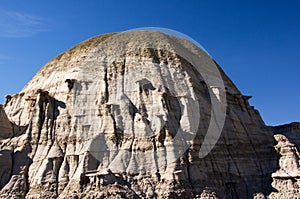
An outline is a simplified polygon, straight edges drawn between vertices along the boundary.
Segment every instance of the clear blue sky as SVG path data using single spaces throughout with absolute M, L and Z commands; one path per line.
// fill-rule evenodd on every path
M 4 95 L 19 92 L 41 67 L 55 56 L 80 42 L 89 38 L 103 33 L 123 31 L 134 28 L 151 26 L 169 28 L 179 31 L 191 37 L 203 46 L 209 53 L 221 66 L 244 94 L 254 96 L 250 101 L 260 112 L 266 124 L 273 125 L 287 123 L 294 121 L 300 121 L 300 7 L 300 0 L 288 0 L 284 1 L 272 0 L 238 0 L 234 1 L 228 0 L 163 1 L 153 0 L 149 1 L 137 0 L 133 1 L 95 0 L 53 0 L 49 1 L 33 0 L 20 1 L 14 0 L 1 0 L 0 5 L 0 67 L 1 71 L 0 86 L 0 102 L 4 102 Z

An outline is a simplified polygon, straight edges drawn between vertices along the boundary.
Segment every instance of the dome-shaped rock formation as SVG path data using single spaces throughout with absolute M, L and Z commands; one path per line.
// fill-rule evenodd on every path
M 266 127 L 259 114 L 248 102 L 249 97 L 242 94 L 214 61 L 202 50 L 187 40 L 154 31 L 133 31 L 98 36 L 83 42 L 58 56 L 45 65 L 19 93 L 11 96 L 4 106 L 7 118 L 1 107 L 0 129 L 0 163 L 1 167 L 0 194 L 2 198 L 14 197 L 19 198 L 73 198 L 113 198 L 117 197 L 130 198 L 250 198 L 257 196 L 268 196 L 272 191 L 272 173 L 279 169 L 277 152 L 274 148 L 276 141 L 270 128 Z M 224 123 L 220 137 L 212 137 L 207 141 L 206 136 L 214 117 L 223 117 L 214 112 L 214 102 L 226 100 Z M 224 87 L 214 87 L 211 82 L 219 81 L 213 67 L 218 69 Z M 204 143 L 213 149 L 206 155 L 198 156 Z M 196 69 L 195 65 L 205 66 L 202 73 Z

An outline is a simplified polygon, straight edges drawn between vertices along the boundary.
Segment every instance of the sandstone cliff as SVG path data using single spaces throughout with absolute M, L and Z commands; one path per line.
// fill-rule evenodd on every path
M 249 96 L 244 96 L 213 60 L 203 51 L 188 41 L 154 31 L 137 31 L 97 36 L 78 45 L 56 57 L 44 66 L 23 89 L 20 93 L 8 96 L 4 106 L 0 108 L 0 198 L 116 198 L 242 198 L 277 197 L 277 192 L 283 188 L 276 180 L 292 175 L 298 178 L 298 151 L 285 137 L 273 136 L 273 129 L 266 127 L 259 114 L 248 102 Z M 221 135 L 212 151 L 203 158 L 199 157 L 199 151 L 205 139 L 212 115 L 212 107 L 211 88 L 205 83 L 205 77 L 197 71 L 189 61 L 176 52 L 178 46 L 186 51 L 200 55 L 198 64 L 219 68 L 226 90 L 216 90 L 226 94 L 227 105 L 225 122 Z M 183 129 L 185 133 L 192 129 L 196 133 L 190 142 L 179 158 L 172 158 L 182 148 L 174 141 L 179 129 Z M 149 48 L 148 44 L 154 41 L 162 48 Z M 110 60 L 121 50 L 125 52 L 118 55 L 116 59 Z M 289 167 L 286 158 L 293 166 Z M 279 162 L 278 152 L 282 155 Z M 284 169 L 291 169 L 287 174 Z M 216 100 L 219 95 L 216 91 Z

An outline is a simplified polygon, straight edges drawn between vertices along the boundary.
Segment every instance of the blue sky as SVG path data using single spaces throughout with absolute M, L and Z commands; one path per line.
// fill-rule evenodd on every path
M 59 0 L 44 1 L 30 0 L 23 1 L 11 0 L 1 0 L 0 5 L 0 67 L 1 71 L 0 86 L 0 102 L 4 103 L 4 95 L 18 93 L 42 66 L 57 55 L 82 41 L 99 34 L 110 32 L 117 32 L 140 27 L 160 27 L 172 29 L 184 33 L 200 43 L 221 66 L 242 92 L 243 94 L 254 96 L 250 101 L 260 112 L 266 124 L 273 125 L 287 123 L 294 121 L 300 121 L 300 35 L 300 1 L 296 0 L 280 1 L 276 0 L 220 1 L 211 0 L 201 1 L 162 1 L 154 0 L 148 1 L 136 0 L 132 1 L 96 0 Z

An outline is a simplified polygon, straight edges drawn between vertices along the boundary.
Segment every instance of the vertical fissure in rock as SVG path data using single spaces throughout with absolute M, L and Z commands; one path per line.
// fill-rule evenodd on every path
M 54 165 L 56 169 L 55 169 L 54 173 L 55 171 L 55 191 L 57 198 L 59 195 L 59 173 L 64 157 L 58 157 L 56 161 L 54 163 L 57 165 Z
M 187 149 L 185 153 L 186 162 L 187 172 L 188 181 L 190 185 L 192 190 L 194 190 L 194 188 L 191 176 L 191 163 L 189 159 L 190 151 L 190 149 Z M 194 195 L 193 191 L 192 192 Z
M 230 159 L 234 165 L 235 169 L 236 168 L 238 175 L 239 176 L 241 176 L 241 173 L 237 163 L 236 162 L 233 156 L 232 155 L 231 151 L 230 146 L 227 146 L 226 148 L 229 156 L 230 158 Z M 229 172 L 230 166 L 230 162 L 227 164 L 229 165 L 228 168 L 228 173 L 231 173 Z M 224 139 L 224 143 L 226 143 L 225 138 Z
M 112 104 L 110 111 L 110 115 L 112 119 L 113 123 L 114 133 L 116 145 L 117 147 L 121 147 L 123 135 L 121 134 L 120 130 L 117 126 L 117 124 L 114 114 L 114 108 Z
M 129 151 L 132 152 L 133 148 L 133 145 L 135 137 L 135 126 L 134 119 L 137 112 L 138 114 L 138 110 L 136 106 L 132 103 L 130 99 L 126 96 L 127 100 L 128 100 L 129 106 L 128 105 L 129 112 L 132 117 L 131 129 L 132 133 L 132 137 L 129 149 Z M 131 156 L 133 155 L 130 153 L 130 157 Z
M 29 179 L 29 173 L 28 175 L 30 165 L 29 163 L 26 167 L 25 165 L 25 168 L 23 172 L 24 172 L 23 176 L 24 180 L 24 185 L 25 187 L 24 186 L 25 195 L 23 196 L 27 197 L 26 196 L 29 191 L 30 186 Z
M 14 154 L 14 148 L 10 149 L 12 150 L 10 155 L 11 157 L 11 168 L 9 172 L 11 172 L 9 174 L 9 178 L 7 182 L 9 182 L 10 181 L 13 174 L 13 170 L 15 165 Z M 0 187 L 0 192 L 1 190 L 1 189 L 4 187 Z
M 124 58 L 124 61 L 122 65 L 121 74 L 122 79 L 121 82 L 122 80 L 121 86 L 122 84 L 122 95 L 125 95 L 125 89 L 124 91 L 125 85 L 125 79 L 126 65 L 126 58 Z
M 154 158 L 155 163 L 155 167 L 157 170 L 158 173 L 159 171 L 159 166 L 157 153 L 157 149 L 155 136 L 154 136 L 150 139 L 152 139 L 153 148 Z
M 32 128 L 33 124 L 32 118 L 31 118 L 28 125 L 28 132 L 27 130 L 28 134 L 27 132 L 28 139 L 27 137 L 29 143 L 33 143 L 32 139 L 33 137 L 33 132 Z M 34 157 L 35 153 L 35 151 L 33 151 L 33 153 L 32 157 Z
M 163 147 L 164 147 L 164 143 L 166 138 L 166 126 L 163 126 L 159 133 L 158 138 L 158 140 Z
M 256 150 L 256 149 L 250 136 L 245 125 L 244 124 L 242 120 L 240 120 L 240 122 L 243 128 L 245 133 L 246 133 L 248 139 L 257 159 L 260 160 L 259 152 L 258 154 Z M 260 175 L 263 175 L 263 170 L 261 165 L 259 161 L 258 162 L 258 163 Z M 238 115 L 239 119 L 240 119 L 240 118 Z
M 105 87 L 104 102 L 101 104 L 107 103 L 109 98 L 109 91 L 108 76 L 108 69 L 106 66 L 105 71 L 104 79 Z
M 53 98 L 51 100 L 52 105 L 51 103 L 52 109 L 52 114 L 50 120 L 51 118 L 51 130 L 50 128 L 51 136 L 51 140 L 53 143 L 56 139 L 56 120 L 59 114 L 59 109 L 58 111 L 59 104 L 58 106 L 58 101 Z
M 46 118 L 45 115 L 46 102 L 44 98 L 44 96 L 40 95 L 39 101 L 38 104 L 38 136 L 36 141 L 37 143 L 37 145 L 40 139 L 41 133 L 45 119 Z

